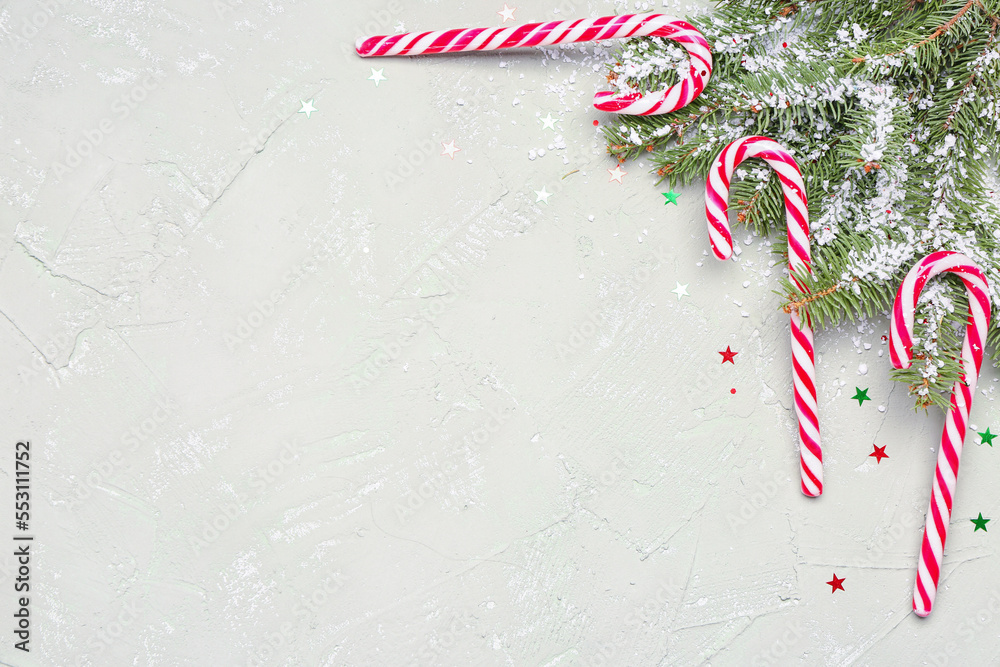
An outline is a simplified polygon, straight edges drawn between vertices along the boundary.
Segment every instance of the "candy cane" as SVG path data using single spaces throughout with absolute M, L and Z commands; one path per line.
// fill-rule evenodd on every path
M 713 62 L 710 47 L 705 37 L 695 28 L 683 20 L 660 14 L 632 14 L 618 16 L 528 24 L 516 27 L 459 29 L 359 38 L 355 49 L 361 57 L 414 55 L 469 51 L 480 51 L 648 36 L 666 37 L 679 43 L 689 54 L 689 69 L 680 82 L 661 91 L 644 95 L 633 93 L 622 95 L 610 92 L 597 92 L 594 102 L 596 108 L 603 111 L 632 115 L 665 114 L 684 107 L 701 94 L 710 79 Z
M 808 289 L 799 279 L 800 275 L 811 273 L 808 208 L 803 180 L 796 162 L 788 152 L 773 140 L 759 136 L 748 136 L 731 143 L 722 150 L 710 171 L 706 185 L 706 211 L 710 241 L 715 255 L 721 260 L 728 259 L 733 254 L 733 242 L 728 220 L 728 199 L 730 183 L 736 165 L 749 158 L 763 158 L 778 175 L 784 194 L 789 246 L 789 273 L 792 280 L 801 291 L 808 293 Z M 823 486 L 822 457 L 817 410 L 813 335 L 809 319 L 801 317 L 795 308 L 790 313 L 795 407 L 798 419 L 801 483 L 801 490 L 806 496 L 815 497 L 821 495 Z
M 898 290 L 893 309 L 890 356 L 895 369 L 910 368 L 912 357 L 914 313 L 920 293 L 929 279 L 943 272 L 955 273 L 963 280 L 969 295 L 969 317 L 962 351 L 960 380 L 954 385 L 951 397 L 951 406 L 946 418 L 932 486 L 932 491 L 919 558 L 913 598 L 913 612 L 922 617 L 929 615 L 935 599 L 955 491 L 959 464 L 974 393 L 981 367 L 991 311 L 988 283 L 982 270 L 965 255 L 949 251 L 940 251 L 927 256 L 911 269 Z

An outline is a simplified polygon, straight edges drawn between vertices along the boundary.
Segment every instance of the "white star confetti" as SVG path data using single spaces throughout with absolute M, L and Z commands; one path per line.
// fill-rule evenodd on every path
M 454 139 L 446 144 L 442 142 L 443 149 L 440 155 L 448 155 L 453 161 L 455 153 L 459 152 L 462 150 L 456 147 Z
M 313 99 L 311 99 L 307 102 L 300 100 L 302 107 L 298 112 L 306 114 L 307 119 L 311 117 L 311 113 L 318 110 L 313 106 Z

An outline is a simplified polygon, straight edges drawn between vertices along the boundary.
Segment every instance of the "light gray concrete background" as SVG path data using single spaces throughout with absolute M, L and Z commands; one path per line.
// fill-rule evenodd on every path
M 594 122 L 615 122 L 589 107 L 610 51 L 595 47 L 367 62 L 352 55 L 354 40 L 365 33 L 499 24 L 501 4 L 462 0 L 327 2 L 16 0 L 0 7 L 3 94 L 0 98 L 0 379 L 3 389 L 3 502 L 13 503 L 13 445 L 21 438 L 32 442 L 32 651 L 13 650 L 13 546 L 0 559 L 4 608 L 0 662 L 11 665 L 986 665 L 1000 662 L 1000 582 L 995 525 L 974 533 L 971 516 L 1000 517 L 996 488 L 1000 454 L 969 435 L 936 610 L 926 621 L 910 614 L 910 595 L 942 417 L 914 412 L 904 387 L 891 383 L 883 317 L 816 335 L 827 493 L 812 501 L 799 492 L 786 317 L 780 312 L 773 242 L 740 232 L 738 259 L 722 264 L 709 257 L 699 189 L 683 189 L 677 206 L 666 205 L 645 161 L 629 162 L 619 185 Z M 516 22 L 608 14 L 636 8 L 609 1 L 517 0 Z M 987 369 L 973 410 L 974 427 L 999 429 L 994 368 Z M 869 388 L 870 403 L 849 400 L 856 386 Z M 727 345 L 739 353 L 733 366 L 719 362 Z M 842 592 L 825 584 L 835 574 L 846 579 Z M 873 442 L 891 457 L 875 464 Z

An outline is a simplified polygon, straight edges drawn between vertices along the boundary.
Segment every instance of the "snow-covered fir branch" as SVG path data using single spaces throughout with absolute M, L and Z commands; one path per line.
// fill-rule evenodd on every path
M 1000 0 L 727 0 L 708 13 L 687 17 L 712 44 L 715 63 L 710 83 L 694 104 L 667 115 L 623 118 L 606 129 L 610 151 L 622 160 L 642 154 L 650 157 L 657 173 L 672 184 L 702 184 L 716 154 L 729 142 L 750 134 L 770 136 L 794 154 L 805 179 L 810 209 L 814 270 L 810 288 L 825 295 L 808 303 L 809 314 L 821 327 L 889 305 L 902 278 L 916 260 L 937 249 L 963 251 L 983 268 L 991 282 L 995 322 L 1000 322 L 1000 189 L 997 167 L 1000 145 Z M 924 315 L 917 324 L 923 362 L 898 376 L 913 387 L 919 404 L 947 405 L 947 393 L 957 376 L 966 298 L 959 282 L 941 279 L 929 285 L 920 306 Z M 666 38 L 627 41 L 614 55 L 610 75 L 621 92 L 646 92 L 675 82 L 688 66 L 684 50 Z M 737 170 L 730 201 L 737 222 L 766 233 L 784 231 L 782 191 L 763 164 L 748 163 Z M 988 340 L 995 360 L 1000 336 L 993 331 Z M 789 301 L 803 298 L 790 286 Z

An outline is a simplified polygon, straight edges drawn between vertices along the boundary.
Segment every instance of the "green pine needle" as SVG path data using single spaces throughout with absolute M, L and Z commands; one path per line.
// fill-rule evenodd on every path
M 710 40 L 715 64 L 709 85 L 693 103 L 668 115 L 623 118 L 604 129 L 610 153 L 623 159 L 646 155 L 668 186 L 703 184 L 716 155 L 727 143 L 746 135 L 764 135 L 777 140 L 796 157 L 805 180 L 812 231 L 812 274 L 803 278 L 807 294 L 786 279 L 778 291 L 790 304 L 807 300 L 799 309 L 818 329 L 889 311 L 898 285 L 914 262 L 937 249 L 963 252 L 983 268 L 991 285 L 994 323 L 1000 313 L 1000 212 L 994 190 L 1000 188 L 997 166 L 1000 147 L 1000 0 L 723 0 L 713 12 L 688 19 Z M 967 315 L 967 297 L 961 281 L 952 275 L 930 282 L 918 307 L 913 365 L 892 375 L 910 386 L 918 407 L 948 407 L 952 386 L 961 377 L 959 361 Z M 785 207 L 780 185 L 762 160 L 749 160 L 739 166 L 729 195 L 735 221 L 758 234 L 785 233 Z M 660 89 L 677 81 L 676 68 L 685 68 L 686 56 L 677 44 L 659 37 L 624 41 L 610 72 L 626 88 L 643 92 Z M 1000 357 L 1000 335 L 993 326 L 986 341 L 995 361 Z

